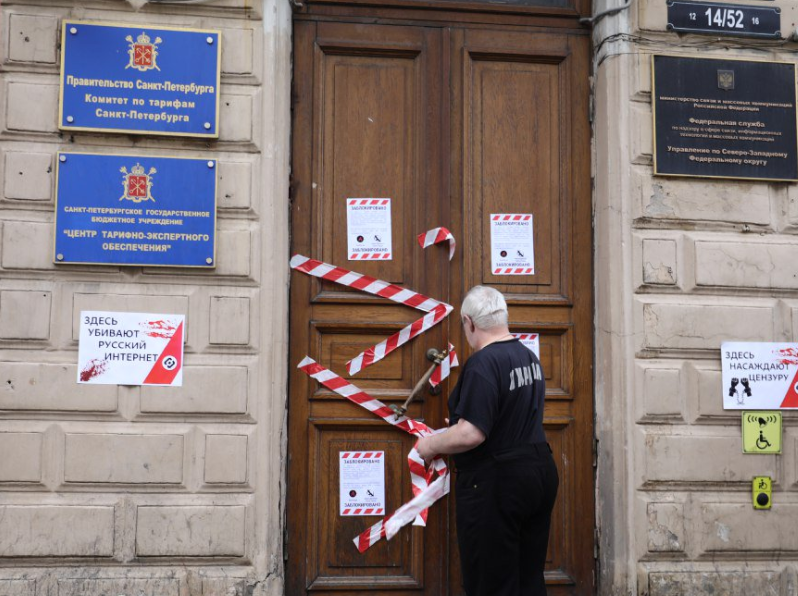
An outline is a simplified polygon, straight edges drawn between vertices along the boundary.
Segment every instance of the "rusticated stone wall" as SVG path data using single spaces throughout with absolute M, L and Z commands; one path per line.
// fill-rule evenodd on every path
M 772 42 L 726 37 L 668 33 L 665 1 L 640 0 L 624 11 L 601 21 L 595 28 L 594 142 L 597 347 L 596 368 L 598 460 L 597 464 L 599 593 L 610 595 L 794 594 L 798 588 L 798 541 L 792 529 L 798 519 L 798 417 L 786 412 L 783 455 L 742 455 L 740 411 L 723 411 L 719 348 L 723 341 L 798 341 L 798 184 L 653 176 L 651 54 L 662 54 L 798 62 L 798 44 L 792 41 Z M 751 481 L 758 474 L 774 478 L 773 509 L 755 512 L 751 502 Z M 798 13 L 795 2 L 759 3 L 780 6 L 785 37 L 791 36 Z M 598 1 L 596 12 L 613 5 Z
M 291 9 L 287 0 L 218 0 L 189 4 L 150 3 L 136 9 L 124 0 L 3 0 L 0 10 L 0 596 L 198 595 L 231 596 L 282 594 L 285 385 L 287 331 L 288 175 Z M 58 151 L 218 159 L 217 266 L 212 272 L 184 269 L 53 264 L 55 160 Z M 65 18 L 103 22 L 222 30 L 220 138 L 216 141 L 94 133 L 60 134 L 57 128 L 61 22 Z M 82 309 L 186 314 L 184 385 L 178 388 L 76 384 L 79 314 Z

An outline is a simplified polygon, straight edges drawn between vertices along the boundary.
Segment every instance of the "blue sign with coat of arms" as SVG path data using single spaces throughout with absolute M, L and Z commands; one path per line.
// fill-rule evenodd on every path
M 58 160 L 55 229 L 55 262 L 65 264 L 101 264 L 149 266 L 215 267 L 216 160 L 68 153 L 59 153 Z
M 114 132 L 218 138 L 218 126 L 221 36 L 219 31 L 107 24 L 64 20 L 62 36 L 61 93 L 59 112 L 59 128 L 63 130 Z

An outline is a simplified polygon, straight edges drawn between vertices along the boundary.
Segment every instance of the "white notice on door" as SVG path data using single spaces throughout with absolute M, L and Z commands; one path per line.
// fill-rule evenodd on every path
M 392 260 L 391 211 L 391 198 L 347 198 L 347 218 L 348 260 Z
M 540 361 L 540 355 L 539 334 L 535 333 L 512 333 L 512 335 L 518 339 L 524 346 L 535 354 Z
M 492 271 L 494 275 L 534 275 L 534 267 L 533 214 L 491 214 L 491 255 Z
M 339 452 L 340 482 L 340 516 L 354 516 L 385 515 L 385 490 L 384 451 L 365 452 L 361 451 L 352 451 L 348 452 Z

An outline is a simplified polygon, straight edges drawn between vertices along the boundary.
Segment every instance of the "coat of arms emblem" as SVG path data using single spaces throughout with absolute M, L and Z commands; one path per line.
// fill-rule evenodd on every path
M 151 189 L 153 184 L 151 177 L 158 171 L 154 168 L 150 168 L 149 172 L 145 172 L 145 168 L 138 163 L 132 167 L 129 173 L 124 165 L 119 171 L 124 175 L 123 183 L 124 192 L 119 200 L 129 200 L 138 203 L 150 200 L 156 202 L 151 193 Z
M 154 41 L 143 31 L 134 41 L 132 36 L 128 35 L 125 40 L 129 42 L 129 48 L 128 52 L 130 60 L 125 69 L 132 68 L 144 72 L 153 69 L 161 71 L 157 64 L 157 58 L 158 54 L 157 45 L 163 41 L 160 37 L 156 37 Z
M 723 90 L 733 90 L 735 86 L 734 75 L 734 70 L 718 70 L 718 87 Z

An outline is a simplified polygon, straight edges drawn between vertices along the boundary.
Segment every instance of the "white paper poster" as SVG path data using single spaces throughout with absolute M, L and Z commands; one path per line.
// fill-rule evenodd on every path
M 385 490 L 384 451 L 364 452 L 353 452 L 339 452 L 340 464 L 340 516 L 349 516 L 385 515 Z
M 533 214 L 491 214 L 491 255 L 492 271 L 494 275 L 534 275 L 534 267 Z
M 798 343 L 728 342 L 721 345 L 722 383 L 724 409 L 730 410 L 739 409 L 761 410 L 798 408 Z
M 391 198 L 348 198 L 347 203 L 347 218 L 348 260 L 392 260 L 391 211 Z
M 539 334 L 535 333 L 512 333 L 512 335 L 518 339 L 524 346 L 535 354 L 540 361 L 540 355 Z
M 79 351 L 78 358 L 78 383 L 129 385 L 155 385 L 182 386 L 183 343 L 185 315 L 94 311 L 82 311 L 80 317 Z

